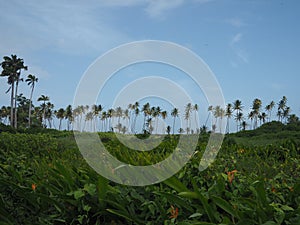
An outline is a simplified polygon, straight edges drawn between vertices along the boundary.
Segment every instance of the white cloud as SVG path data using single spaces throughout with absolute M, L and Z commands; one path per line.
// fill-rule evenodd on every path
M 226 22 L 235 27 L 239 27 L 238 28 L 242 27 L 246 25 L 240 18 L 232 18 L 227 20 L 226 21 Z
M 236 54 L 237 56 L 241 61 L 245 63 L 249 63 L 249 58 L 247 52 L 246 52 L 243 50 L 240 49 L 236 51 Z
M 150 17 L 155 18 L 157 18 L 162 16 L 168 11 L 177 8 L 183 4 L 184 2 L 184 0 L 171 0 L 173 1 L 167 0 L 150 0 L 148 5 L 146 9 L 146 11 Z
M 235 35 L 232 39 L 230 43 L 232 45 L 236 44 L 236 43 L 240 42 L 243 36 L 243 34 L 241 33 L 239 33 Z
M 25 2 L 19 1 L 13 1 L 5 2 L 3 11 L 0 15 L 0 29 L 6 31 L 1 37 L 0 48 L 3 53 L 12 52 L 23 52 L 48 48 L 66 53 L 77 54 L 83 54 L 92 51 L 102 51 L 127 41 L 130 39 L 127 35 L 119 31 L 106 21 L 105 13 L 105 9 L 97 4 L 87 4 L 82 1 L 78 1 L 70 3 L 66 1 L 46 1 L 40 2 L 33 0 L 29 0 Z

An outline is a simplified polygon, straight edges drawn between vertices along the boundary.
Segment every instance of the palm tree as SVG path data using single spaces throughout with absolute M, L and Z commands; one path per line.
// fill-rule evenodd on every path
M 30 100 L 28 114 L 28 127 L 30 127 L 31 123 L 31 117 L 32 105 L 32 101 L 33 93 L 36 82 L 38 82 L 38 77 L 37 79 L 34 75 L 30 74 L 29 73 L 26 80 L 24 81 L 28 83 L 26 84 L 29 85 L 31 87 Z
M 70 125 L 73 121 L 74 119 L 72 107 L 73 106 L 69 105 L 66 107 L 65 114 L 65 119 L 69 120 L 68 121 L 67 128 L 67 130 L 70 130 Z
M 195 104 L 193 107 L 194 114 L 195 118 L 196 130 L 200 129 L 199 128 L 198 119 L 197 120 L 199 107 L 198 104 Z
M 278 117 L 278 121 L 282 122 L 284 111 L 286 107 L 287 100 L 286 96 L 283 96 L 281 100 L 279 101 L 278 106 L 278 111 L 277 113 Z
M 236 118 L 239 118 L 239 114 L 241 113 L 243 106 L 242 107 L 242 102 L 239 100 L 237 100 L 233 102 L 233 110 L 236 111 L 236 115 L 235 118 L 237 122 L 237 132 L 239 129 L 240 121 L 242 120 Z
M 61 108 L 57 111 L 55 111 L 55 115 L 57 118 L 58 120 L 59 118 L 59 125 L 58 129 L 61 130 L 61 127 L 62 121 L 65 117 L 65 113 L 66 113 L 64 109 L 62 108 Z
M 20 77 L 22 69 L 27 70 L 27 66 L 24 65 L 24 63 L 23 59 L 17 58 L 17 56 L 15 55 L 11 55 L 11 57 L 5 56 L 3 57 L 4 61 L 0 64 L 3 69 L 0 75 L 1 76 L 7 76 L 8 78 L 8 83 L 10 87 L 7 92 L 11 91 L 11 104 L 10 111 L 11 109 L 10 116 L 10 122 L 11 126 L 17 128 L 17 120 L 16 122 L 17 117 L 15 109 L 18 83 L 21 80 Z
M 204 126 L 207 127 L 207 123 L 209 119 L 209 118 L 211 115 L 213 111 L 213 107 L 211 104 L 208 108 L 208 115 Z
M 243 114 L 244 113 L 240 112 L 235 116 L 235 120 L 237 121 L 237 125 L 238 123 L 241 127 L 241 121 L 245 120 L 244 119 Z M 239 127 L 238 130 L 236 131 L 239 131 Z
M 185 119 L 187 122 L 187 128 L 186 130 L 187 134 L 189 133 L 191 125 L 190 122 L 191 113 L 192 109 L 192 104 L 190 103 L 188 103 L 185 108 Z
M 161 115 L 161 109 L 158 105 L 157 107 L 155 107 L 153 112 L 153 116 L 155 120 L 156 125 L 155 123 L 156 130 L 155 132 L 157 135 L 158 123 L 158 117 L 162 116 Z
M 283 117 L 285 119 L 285 123 L 287 123 L 287 120 L 289 116 L 290 112 L 290 107 L 286 107 L 283 112 L 282 118 Z
M 48 96 L 42 95 L 36 100 L 38 101 L 42 101 L 43 103 L 42 102 L 41 106 L 43 113 L 44 127 L 46 127 L 46 108 L 47 110 L 46 102 L 50 100 L 50 98 Z
M 143 133 L 145 130 L 146 122 L 146 118 L 150 113 L 150 105 L 147 101 L 147 103 L 143 105 L 142 110 L 142 111 L 144 114 L 144 118 L 143 129 Z
M 261 118 L 263 125 L 266 121 L 267 115 L 264 111 L 262 114 L 261 112 Z
M 226 128 L 226 133 L 229 133 L 229 129 L 230 131 L 229 126 L 230 118 L 231 118 L 233 110 L 232 112 L 232 104 L 230 103 L 228 103 L 226 107 L 225 116 L 227 117 Z
M 244 119 L 241 124 L 241 127 L 243 131 L 245 131 L 247 126 L 249 125 L 247 123 Z
M 167 117 L 167 110 L 166 112 L 165 110 L 161 112 L 161 116 L 164 122 L 165 125 L 165 120 Z M 165 127 L 164 125 L 163 128 L 163 132 L 164 134 Z
M 257 99 L 254 99 L 252 106 L 253 113 L 254 117 L 254 127 L 252 128 L 256 129 L 257 127 L 258 118 L 260 114 L 260 109 L 262 105 L 262 101 L 260 99 L 256 98 Z
M 176 117 L 180 116 L 179 115 L 179 112 L 177 108 L 174 108 L 171 112 L 171 116 L 174 117 L 173 124 L 173 134 L 174 136 L 175 127 L 175 123 Z
M 271 101 L 270 104 L 268 104 L 265 108 L 266 111 L 268 112 L 269 116 L 268 115 L 269 119 L 269 123 L 271 121 L 272 111 L 275 106 L 275 102 L 273 101 Z
M 254 112 L 252 111 L 250 111 L 248 115 L 248 119 L 252 120 L 251 121 L 251 125 L 250 129 L 254 128 L 253 127 L 253 126 Z
M 172 128 L 168 125 L 166 129 L 167 134 L 170 135 L 171 129 Z

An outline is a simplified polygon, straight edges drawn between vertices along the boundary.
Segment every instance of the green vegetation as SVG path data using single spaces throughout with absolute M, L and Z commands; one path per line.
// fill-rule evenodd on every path
M 0 137 L 0 224 L 183 224 L 266 224 L 300 224 L 300 125 L 296 123 L 285 125 L 279 122 L 268 123 L 253 131 L 242 131 L 238 133 L 227 135 L 215 162 L 203 172 L 199 172 L 198 165 L 207 142 L 208 134 L 201 133 L 196 151 L 189 163 L 175 175 L 162 183 L 144 187 L 132 187 L 120 185 L 109 181 L 99 175 L 88 166 L 78 150 L 72 132 L 47 129 L 15 129 L 2 125 Z M 180 136 L 174 135 L 167 135 L 164 140 L 157 148 L 142 155 L 123 146 L 117 139 L 113 133 L 99 133 L 101 139 L 109 151 L 116 157 L 133 164 L 145 165 L 162 159 L 172 152 Z M 142 139 L 148 136 L 137 135 Z

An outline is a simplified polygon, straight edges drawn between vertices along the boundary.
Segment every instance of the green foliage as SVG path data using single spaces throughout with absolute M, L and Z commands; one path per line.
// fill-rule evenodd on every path
M 37 133 L 33 130 L 19 131 L 19 133 L 9 132 L 1 132 L 0 140 L 0 224 L 155 224 L 252 224 L 299 224 L 300 218 L 300 149 L 298 136 L 292 135 L 285 139 L 280 139 L 268 145 L 250 145 L 246 142 L 241 142 L 241 133 L 237 136 L 230 135 L 225 140 L 215 162 L 202 172 L 198 172 L 198 166 L 207 141 L 207 136 L 200 137 L 196 151 L 191 160 L 174 176 L 159 184 L 143 187 L 130 187 L 116 184 L 99 175 L 88 166 L 78 150 L 72 133 L 50 130 Z M 122 160 L 133 164 L 146 165 L 163 159 L 171 153 L 178 142 L 178 136 L 169 135 L 155 150 L 146 152 L 135 152 L 125 147 L 118 141 L 113 133 L 100 133 L 100 137 L 107 149 L 116 157 Z

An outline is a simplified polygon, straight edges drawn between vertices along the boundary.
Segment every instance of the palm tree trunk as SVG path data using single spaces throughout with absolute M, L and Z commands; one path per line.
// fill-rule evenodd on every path
M 11 127 L 14 127 L 14 82 L 12 82 L 11 87 L 11 103 L 10 118 L 10 123 Z
M 15 94 L 14 105 L 15 109 L 14 116 L 14 126 L 16 130 L 17 128 L 17 94 L 19 81 L 19 77 L 17 77 L 16 86 Z
M 32 86 L 30 97 L 29 107 L 28 120 L 28 125 L 29 129 L 31 125 L 31 112 L 32 102 L 32 98 L 33 94 L 34 86 Z

